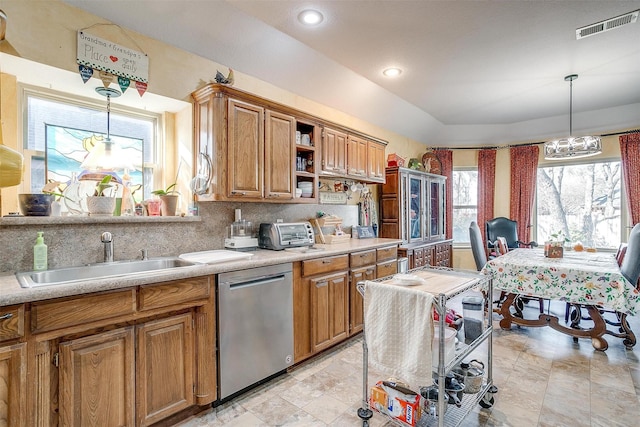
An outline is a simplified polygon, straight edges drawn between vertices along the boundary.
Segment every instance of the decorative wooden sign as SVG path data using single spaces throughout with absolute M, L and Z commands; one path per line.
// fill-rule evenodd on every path
M 149 59 L 147 55 L 142 52 L 137 51 L 99 37 L 90 34 L 85 31 L 78 31 L 77 38 L 77 63 L 92 68 L 96 70 L 100 70 L 138 82 L 144 83 L 148 83 L 149 63 Z

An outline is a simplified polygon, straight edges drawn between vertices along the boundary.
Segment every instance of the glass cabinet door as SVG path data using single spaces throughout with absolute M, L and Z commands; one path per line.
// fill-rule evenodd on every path
M 401 184 L 399 188 L 399 198 L 401 205 L 401 211 L 398 220 L 400 222 L 399 226 L 400 236 L 403 242 L 408 242 L 409 238 L 410 230 L 410 222 L 408 218 L 408 199 L 407 195 L 408 183 L 408 175 L 404 173 L 400 175 Z
M 439 239 L 443 239 L 445 234 L 444 226 L 445 222 L 444 192 L 445 190 L 444 185 L 444 181 L 440 180 L 430 180 L 429 187 L 429 236 L 431 240 Z
M 408 216 L 409 241 L 413 242 L 422 240 L 424 236 L 423 217 L 424 219 L 424 198 L 423 181 L 422 177 L 414 176 L 410 176 L 409 179 L 408 204 L 409 211 Z

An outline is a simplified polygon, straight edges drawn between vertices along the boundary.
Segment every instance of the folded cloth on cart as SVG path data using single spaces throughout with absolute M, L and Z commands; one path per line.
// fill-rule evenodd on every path
M 365 339 L 367 344 L 369 366 L 385 374 L 402 380 L 416 389 L 420 386 L 432 383 L 432 366 L 431 368 L 433 327 L 432 311 L 433 295 L 423 290 L 402 286 L 395 286 L 379 282 L 366 281 L 364 295 L 364 311 Z

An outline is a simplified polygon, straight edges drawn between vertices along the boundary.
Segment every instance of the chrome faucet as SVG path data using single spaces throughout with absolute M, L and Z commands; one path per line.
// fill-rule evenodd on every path
M 109 263 L 113 262 L 113 238 L 111 232 L 103 232 L 101 236 L 101 241 L 104 245 L 104 262 Z

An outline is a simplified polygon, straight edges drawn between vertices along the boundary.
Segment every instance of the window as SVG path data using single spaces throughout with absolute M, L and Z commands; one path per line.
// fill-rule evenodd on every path
M 621 162 L 615 161 L 585 164 L 564 165 L 549 167 L 539 167 L 537 175 L 536 242 L 547 241 L 551 235 L 562 231 L 572 243 L 580 242 L 585 246 L 606 249 L 616 249 L 621 241 L 622 222 L 621 217 Z
M 471 170 L 453 170 L 453 235 L 454 243 L 470 243 L 469 234 L 469 225 L 471 221 L 477 220 L 477 169 Z
M 39 193 L 48 181 L 61 181 L 60 190 L 72 183 L 74 175 L 80 179 L 88 172 L 81 167 L 82 162 L 97 142 L 103 141 L 107 133 L 106 103 L 88 103 L 57 95 L 37 93 L 25 88 L 25 130 L 24 134 L 25 176 L 25 188 L 28 192 Z M 124 185 L 128 180 L 135 201 L 139 202 L 149 197 L 154 184 L 153 167 L 155 163 L 155 145 L 159 119 L 157 115 L 119 111 L 114 112 L 112 107 L 109 122 L 109 135 L 123 157 L 131 166 L 125 170 L 115 170 L 116 179 Z

